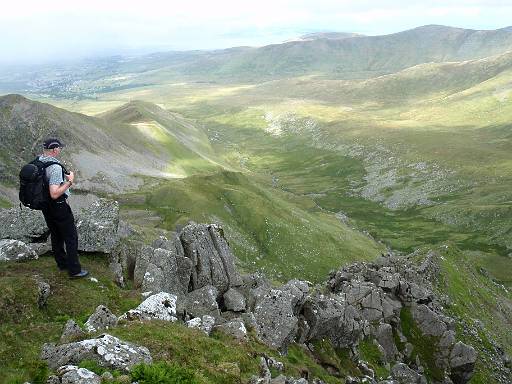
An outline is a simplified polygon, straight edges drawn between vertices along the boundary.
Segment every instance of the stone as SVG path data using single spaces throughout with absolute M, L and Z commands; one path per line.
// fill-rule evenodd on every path
M 177 321 L 176 312 L 177 296 L 166 292 L 161 292 L 150 296 L 141 303 L 138 307 L 127 312 L 119 317 L 119 320 L 153 320 L 153 319 L 173 322 Z
M 149 350 L 144 347 L 122 341 L 117 338 L 107 334 L 103 334 L 97 338 L 71 343 L 59 345 L 49 344 L 44 344 L 42 350 L 40 358 L 45 361 L 51 369 L 56 369 L 64 365 L 73 364 L 78 364 L 84 360 L 92 360 L 106 368 L 127 371 L 136 364 L 143 363 L 150 364 L 152 360 Z
M 107 307 L 103 305 L 99 305 L 96 309 L 94 313 L 90 316 L 84 325 L 87 332 L 96 332 L 106 330 L 117 325 L 118 319 Z
M 37 253 L 29 246 L 23 242 L 18 240 L 2 239 L 4 240 L 0 240 L 0 261 L 12 261 L 19 262 L 38 259 Z
M 264 343 L 270 347 L 285 351 L 290 343 L 294 340 L 297 333 L 297 328 L 298 320 L 294 313 L 294 308 L 293 304 L 296 297 L 290 292 L 277 289 L 273 289 L 255 306 L 254 314 L 256 321 L 256 331 L 259 339 Z
M 142 283 L 142 291 L 163 292 L 167 292 L 172 294 L 179 295 L 187 292 L 187 286 L 183 287 L 178 276 L 178 270 L 176 254 L 171 251 L 159 248 L 154 250 L 152 254 L 147 261 L 146 268 Z
M 206 315 L 216 317 L 220 316 L 220 313 L 217 301 L 216 300 L 218 293 L 217 289 L 212 285 L 207 285 L 194 291 L 188 293 L 185 299 L 185 312 L 194 317 L 199 317 Z
M 424 335 L 440 337 L 444 334 L 447 329 L 447 327 L 443 320 L 433 311 L 425 305 L 423 304 L 416 307 L 413 307 L 412 312 L 413 317 L 417 324 L 420 329 Z
M 400 384 L 427 384 L 427 380 L 424 376 L 419 374 L 403 363 L 395 364 L 391 370 L 391 375 L 394 380 Z
M 48 300 L 51 294 L 51 288 L 48 282 L 42 281 L 37 281 L 38 291 L 38 297 L 37 301 L 39 309 L 40 308 L 44 308 L 42 307 L 46 306 Z
M 184 255 L 192 261 L 191 290 L 196 290 L 208 285 L 213 285 L 217 290 L 219 297 L 223 295 L 230 287 L 236 287 L 242 285 L 242 280 L 235 265 L 235 258 L 229 247 L 227 242 L 224 237 L 222 228 L 215 224 L 206 225 L 204 224 L 189 224 L 180 232 L 179 236 L 184 251 Z
M 211 316 L 205 315 L 201 317 L 202 318 L 198 317 L 194 318 L 186 322 L 187 327 L 191 328 L 195 328 L 199 329 L 208 335 L 210 335 L 211 332 L 215 324 L 215 318 Z
M 237 289 L 231 288 L 223 295 L 225 309 L 229 311 L 240 312 L 245 310 L 246 306 L 246 302 L 244 297 Z
M 450 354 L 450 363 L 451 372 L 450 377 L 454 384 L 464 384 L 468 382 L 473 375 L 477 357 L 477 353 L 474 348 L 459 341 L 453 347 Z
M 28 243 L 47 240 L 49 233 L 47 226 L 41 211 L 34 210 L 27 208 L 20 209 L 18 208 L 12 208 L 10 209 L 0 209 L 0 221 L 2 224 L 0 227 L 0 239 L 8 239 L 17 240 Z
M 295 279 L 289 281 L 279 289 L 290 292 L 293 297 L 292 301 L 292 305 L 293 309 L 295 315 L 298 315 L 302 307 L 309 292 L 309 286 L 307 282 Z
M 243 284 L 239 289 L 242 293 L 246 299 L 246 307 L 248 311 L 253 311 L 256 304 L 259 301 L 270 291 L 271 287 L 270 281 L 266 277 L 263 273 L 255 273 L 251 274 L 242 276 Z
M 83 330 L 80 327 L 73 319 L 69 319 L 66 323 L 63 329 L 63 332 L 60 338 L 61 342 L 66 342 L 70 341 L 74 339 L 83 337 L 85 334 Z
M 65 384 L 101 384 L 102 380 L 100 376 L 93 372 L 89 370 L 84 368 L 80 368 L 74 365 L 66 365 L 58 368 L 57 372 L 60 377 L 60 383 Z
M 385 361 L 390 362 L 395 361 L 398 353 L 398 350 L 395 344 L 391 324 L 383 323 L 378 326 L 376 333 L 376 339 L 385 352 Z
M 110 253 L 114 248 L 118 240 L 117 232 L 119 221 L 119 205 L 117 201 L 105 199 L 102 198 L 95 201 L 88 207 L 80 211 L 77 215 L 76 224 L 78 235 L 78 250 L 88 252 L 95 252 Z
M 247 331 L 244 324 L 242 320 L 238 319 L 233 320 L 229 321 L 214 327 L 214 330 L 222 332 L 233 337 L 238 340 L 247 340 Z
M 355 344 L 364 330 L 366 323 L 362 318 L 361 312 L 351 305 L 341 296 L 334 294 L 329 295 L 318 295 L 308 297 L 303 308 L 303 314 L 310 328 L 309 334 L 306 340 L 319 340 L 326 338 L 330 340 L 333 345 L 338 348 L 347 348 Z

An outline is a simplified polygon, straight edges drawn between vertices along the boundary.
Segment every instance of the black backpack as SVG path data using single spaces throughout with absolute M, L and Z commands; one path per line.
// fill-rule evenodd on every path
M 20 201 L 23 205 L 35 210 L 41 210 L 48 206 L 51 199 L 49 191 L 49 186 L 46 174 L 46 168 L 52 165 L 56 164 L 62 167 L 63 177 L 67 172 L 63 165 L 55 161 L 43 162 L 36 158 L 35 160 L 23 166 L 19 174 L 20 184 L 19 197 Z

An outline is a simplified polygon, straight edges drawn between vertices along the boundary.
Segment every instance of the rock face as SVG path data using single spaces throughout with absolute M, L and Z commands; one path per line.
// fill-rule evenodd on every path
M 85 329 L 89 332 L 94 332 L 106 330 L 117 325 L 118 319 L 107 307 L 103 305 L 99 305 L 96 309 L 94 313 L 89 317 L 85 324 Z
M 150 320 L 154 319 L 173 322 L 177 320 L 176 313 L 176 308 L 177 296 L 165 292 L 161 292 L 149 297 L 144 301 L 135 309 L 130 310 L 118 318 L 121 320 Z
M 188 294 L 185 300 L 185 309 L 186 313 L 193 317 L 199 317 L 206 315 L 216 317 L 220 316 L 220 313 L 217 301 L 216 300 L 218 293 L 217 289 L 212 285 L 206 285 L 201 288 L 191 292 Z
M 119 221 L 119 205 L 117 201 L 103 199 L 99 199 L 86 209 L 82 210 L 77 216 L 76 223 L 78 234 L 78 247 L 79 251 L 110 253 L 113 249 L 118 239 L 117 233 Z
M 239 340 L 245 340 L 247 337 L 247 331 L 243 321 L 239 319 L 235 319 L 219 325 L 214 327 L 214 330 L 222 332 L 231 336 Z
M 219 295 L 222 295 L 231 287 L 241 286 L 242 282 L 241 278 L 235 266 L 235 259 L 223 235 L 222 229 L 218 226 L 213 224 L 208 225 L 202 224 L 188 224 L 181 232 L 179 236 L 183 247 L 185 256 L 192 261 L 191 290 L 195 290 L 203 287 L 207 285 L 213 285 L 217 290 Z
M 33 249 L 23 242 L 18 240 L 13 240 L 5 239 L 0 241 L 0 261 L 15 261 L 19 262 L 24 261 L 37 259 L 38 257 L 37 253 Z
M 60 345 L 44 344 L 40 358 L 47 362 L 50 368 L 55 369 L 68 364 L 78 364 L 84 360 L 91 360 L 95 361 L 101 366 L 111 369 L 117 369 L 127 371 L 133 366 L 140 363 L 152 363 L 152 358 L 147 348 L 124 342 L 113 336 L 106 334 L 97 338 L 85 340 L 78 342 Z

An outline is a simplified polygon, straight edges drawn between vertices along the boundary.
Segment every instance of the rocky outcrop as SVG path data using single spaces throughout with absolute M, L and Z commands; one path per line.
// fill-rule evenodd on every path
M 65 343 L 84 336 L 85 334 L 83 330 L 80 327 L 74 320 L 70 319 L 66 322 L 66 323 L 63 329 L 63 332 L 60 339 L 61 343 Z
M 104 305 L 99 305 L 96 309 L 94 313 L 89 317 L 85 324 L 85 328 L 87 332 L 95 332 L 107 330 L 112 327 L 116 326 L 118 321 L 117 317 Z
M 47 362 L 48 366 L 53 369 L 70 364 L 76 365 L 85 360 L 92 360 L 96 362 L 101 366 L 112 369 L 127 371 L 136 364 L 143 363 L 152 363 L 152 358 L 147 348 L 124 342 L 117 338 L 107 334 L 95 338 L 61 345 L 45 344 L 41 354 L 41 359 Z
M 165 292 L 161 292 L 146 298 L 138 307 L 127 312 L 119 317 L 119 320 L 153 320 L 153 319 L 173 322 L 177 320 L 176 314 L 177 314 L 176 308 L 177 296 Z
M 192 261 L 191 290 L 195 290 L 203 287 L 207 285 L 211 285 L 215 287 L 219 295 L 223 295 L 231 287 L 236 287 L 242 285 L 242 280 L 235 266 L 235 259 L 224 237 L 222 229 L 218 226 L 214 224 L 207 225 L 203 224 L 189 224 L 180 232 L 179 237 L 184 250 L 184 255 Z
M 79 251 L 110 253 L 114 248 L 118 240 L 117 234 L 119 222 L 119 205 L 117 201 L 103 199 L 99 199 L 90 206 L 80 211 L 75 220 L 78 233 L 78 247 Z
M 101 384 L 102 380 L 100 376 L 89 370 L 84 368 L 80 368 L 74 365 L 65 365 L 57 369 L 57 375 L 51 377 L 51 383 L 56 384 Z
M 243 321 L 239 319 L 234 319 L 223 323 L 214 327 L 214 330 L 222 332 L 233 337 L 238 340 L 247 340 L 247 331 Z
M 212 285 L 207 285 L 191 292 L 186 296 L 185 303 L 185 310 L 186 314 L 192 317 L 200 317 L 206 315 L 216 317 L 220 316 L 220 312 L 216 298 L 218 297 L 218 292 L 216 288 Z
M 48 237 L 49 231 L 41 211 L 32 210 L 28 208 L 12 208 L 10 209 L 0 209 L 0 221 L 2 224 L 0 227 L 0 239 L 7 239 L 18 240 L 27 243 L 40 241 Z
M 18 262 L 32 260 L 39 258 L 37 254 L 33 249 L 23 242 L 18 240 L 13 240 L 5 239 L 0 241 L 0 261 L 14 261 Z

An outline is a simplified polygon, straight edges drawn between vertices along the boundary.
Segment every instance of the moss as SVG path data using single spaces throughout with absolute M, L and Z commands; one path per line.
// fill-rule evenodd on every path
M 361 358 L 369 364 L 370 368 L 372 368 L 379 379 L 384 379 L 388 377 L 390 372 L 388 368 L 386 368 L 385 358 L 384 357 L 372 338 L 366 338 L 359 343 L 358 348 Z

